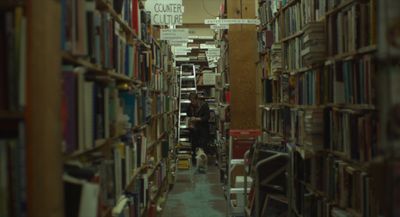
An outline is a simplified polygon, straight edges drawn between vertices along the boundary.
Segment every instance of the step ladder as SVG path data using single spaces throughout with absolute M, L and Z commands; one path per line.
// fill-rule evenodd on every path
M 197 93 L 196 76 L 196 69 L 194 64 L 183 64 L 180 66 L 179 81 L 179 103 L 178 134 L 178 143 L 189 142 L 189 127 L 185 121 L 187 117 L 186 111 L 190 103 L 189 97 L 190 93 Z
M 178 128 L 178 143 L 176 147 L 176 172 L 175 181 L 177 181 L 179 176 L 181 178 L 188 177 L 191 182 L 193 182 L 192 157 L 192 146 L 189 140 L 189 127 L 186 121 L 187 115 L 186 111 L 190 103 L 189 97 L 190 93 L 197 93 L 196 78 L 196 70 L 195 65 L 191 64 L 183 64 L 180 66 L 179 81 L 179 91 Z

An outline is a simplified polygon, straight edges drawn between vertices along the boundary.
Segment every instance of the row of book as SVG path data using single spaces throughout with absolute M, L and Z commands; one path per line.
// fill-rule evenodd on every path
M 292 110 L 290 113 L 290 123 L 285 123 L 290 126 L 290 134 L 291 142 L 296 144 L 300 144 L 304 147 L 310 150 L 316 151 L 323 150 L 324 146 L 326 135 L 324 135 L 324 124 L 326 124 L 324 117 L 324 111 L 321 109 L 314 109 L 310 110 Z
M 281 76 L 276 79 L 266 79 L 262 80 L 263 86 L 263 100 L 265 104 L 276 103 L 288 103 L 289 101 L 289 77 L 284 75 L 282 76 Z
M 264 1 L 262 4 L 261 2 L 258 8 L 258 16 L 260 20 L 261 24 L 262 27 L 266 27 L 269 21 L 271 21 L 273 17 L 273 15 L 271 7 L 271 1 Z
M 284 24 L 284 36 L 282 37 L 288 37 L 293 35 L 302 30 L 305 20 L 305 16 L 302 15 L 302 6 L 303 6 L 300 2 L 291 6 L 285 10 L 284 10 L 283 14 Z
M 61 37 L 62 49 L 67 52 L 80 57 L 85 58 L 89 61 L 106 69 L 114 69 L 116 72 L 145 81 L 150 80 L 150 56 L 143 54 L 143 48 L 134 45 L 132 33 L 126 32 L 124 27 L 119 23 L 115 19 L 109 12 L 97 10 L 95 1 L 89 0 L 74 0 L 72 1 L 62 1 L 62 15 L 61 24 L 62 30 Z M 135 19 L 132 10 L 137 10 L 135 4 L 139 3 L 135 0 L 125 0 L 123 1 L 113 1 L 114 8 L 131 27 L 136 27 L 135 31 L 140 32 L 139 39 L 141 36 L 145 42 L 152 43 L 150 20 L 149 15 L 144 11 L 140 11 L 139 21 Z M 138 26 L 137 22 L 140 22 L 140 29 Z
M 340 155 L 347 159 L 351 159 L 360 162 L 366 162 L 371 160 L 379 154 L 378 137 L 378 127 L 374 113 L 368 112 L 361 112 L 343 111 L 335 109 L 327 109 L 294 110 L 291 111 L 290 122 L 284 122 L 284 124 L 289 125 L 291 129 L 290 133 L 291 137 L 291 142 L 298 144 L 309 150 L 315 151 L 328 150 Z
M 311 22 L 306 24 L 304 28 L 304 34 L 302 38 L 303 41 L 301 55 L 302 61 L 304 65 L 308 66 L 320 63 L 325 60 L 326 56 L 326 51 L 325 28 L 325 22 Z
M 302 16 L 305 24 L 306 23 L 317 21 L 320 20 L 324 16 L 327 11 L 327 9 L 326 4 L 327 0 L 302 0 L 301 3 L 302 12 Z
M 152 100 L 150 89 L 127 90 L 121 89 L 116 83 L 106 84 L 96 81 L 96 77 L 86 72 L 85 68 L 65 65 L 62 72 L 63 80 L 62 114 L 63 120 L 64 149 L 66 153 L 70 153 L 74 151 L 89 149 L 94 147 L 97 140 L 123 135 L 133 127 L 146 123 L 151 119 L 152 115 L 163 114 L 173 108 L 174 104 L 174 100 L 164 94 L 160 94 Z
M 276 107 L 278 108 L 265 109 L 262 113 L 262 125 L 264 130 L 271 135 L 276 135 L 281 137 L 282 138 L 288 138 L 290 131 L 290 109 L 286 108 L 281 108 L 283 109 Z
M 155 70 L 155 73 L 152 73 L 151 76 L 152 76 L 151 80 L 149 84 L 149 88 L 156 91 L 166 92 L 168 89 L 168 81 L 169 83 L 168 76 L 163 71 L 159 70 Z
M 295 33 L 300 31 L 305 24 L 318 20 L 324 16 L 327 9 L 326 4 L 326 0 L 303 0 L 287 8 L 283 11 L 284 15 L 285 23 L 285 38 Z M 260 19 L 262 27 L 267 27 L 270 23 L 279 9 L 285 6 L 288 1 L 278 1 L 268 0 L 260 3 L 258 10 L 258 16 Z
M 293 18 L 297 16 L 298 19 L 285 19 L 285 21 L 291 20 L 292 23 L 288 25 L 294 26 L 293 24 L 297 22 L 304 24 L 315 21 L 320 20 L 324 17 L 327 12 L 337 7 L 342 3 L 345 3 L 344 0 L 336 0 L 332 1 L 328 0 L 303 0 L 285 9 L 290 12 L 284 11 L 291 14 L 293 16 L 288 16 Z M 275 13 L 277 13 L 290 1 L 286 0 L 262 0 L 264 1 L 259 1 L 260 5 L 258 9 L 258 15 L 260 19 L 262 27 L 264 26 L 274 17 Z M 372 5 L 373 8 L 376 7 L 376 0 L 369 0 L 364 2 L 361 2 L 361 4 L 365 4 L 370 9 L 369 5 Z M 372 11 L 368 12 L 366 11 L 364 12 L 376 14 Z M 286 34 L 287 37 L 291 34 Z M 297 30 L 298 32 L 301 28 Z
M 292 71 L 297 69 L 301 69 L 303 66 L 303 60 L 301 57 L 301 53 L 303 49 L 302 43 L 302 39 L 301 37 L 297 37 L 293 39 L 288 41 L 286 41 L 283 45 L 283 59 L 282 64 L 283 62 L 286 71 Z
M 332 110 L 330 110 L 327 115 L 329 119 L 329 123 L 326 137 L 329 138 L 329 149 L 343 154 L 347 158 L 363 162 L 367 162 L 371 160 L 379 154 L 378 139 L 378 128 L 375 114 L 369 112 L 356 114 L 350 113 L 343 113 Z
M 338 61 L 324 67 L 317 67 L 313 69 L 287 77 L 286 75 L 282 75 L 278 79 L 272 80 L 267 79 L 263 81 L 263 90 L 265 103 L 290 103 L 296 105 L 304 105 L 343 104 L 350 104 L 373 105 L 376 100 L 376 92 L 374 82 L 376 71 L 376 66 L 371 55 L 366 55 L 352 60 L 342 61 Z
M 0 24 L 2 27 L 0 30 L 0 110 L 13 111 L 21 111 L 25 105 L 25 91 L 26 69 L 26 40 L 27 22 L 25 16 L 24 16 L 22 7 L 17 7 L 13 10 L 3 11 L 0 12 Z
M 328 95 L 328 101 L 335 103 L 360 104 L 368 104 L 370 105 L 375 104 L 375 96 L 376 92 L 374 83 L 376 74 L 376 66 L 371 55 L 364 55 L 362 58 L 340 62 L 330 65 L 326 68 L 327 72 L 325 72 L 321 82 L 323 81 L 332 79 L 335 82 L 324 85 L 320 85 L 324 88 L 328 88 L 323 95 Z
M 329 55 L 333 55 L 356 51 L 361 48 L 376 44 L 376 30 L 374 26 L 376 25 L 376 7 L 373 9 L 374 0 L 361 3 L 356 2 L 348 6 L 344 9 L 335 14 L 330 15 L 328 18 L 328 51 Z
M 13 136 L 7 135 L 7 137 L 0 137 L 0 216 L 27 216 L 27 199 L 26 166 L 26 153 L 25 145 L 22 133 L 24 129 L 22 122 L 19 127 L 21 131 L 19 135 Z
M 297 151 L 291 152 L 292 158 L 292 169 L 294 194 L 295 203 L 295 207 L 298 213 L 305 216 L 376 216 L 379 209 L 374 196 L 378 193 L 372 190 L 372 178 L 364 171 L 355 167 L 348 163 L 332 155 L 317 155 L 310 158 L 303 158 Z
M 368 162 L 380 154 L 381 149 L 378 142 L 379 140 L 378 136 L 379 127 L 374 113 L 369 111 L 361 111 L 345 110 L 336 108 L 291 109 L 285 106 L 272 107 L 263 110 L 262 115 L 262 125 L 264 130 L 271 136 L 277 135 L 294 144 L 300 145 L 307 150 L 316 152 L 321 151 L 329 151 L 345 158 L 360 162 Z
M 118 210 L 122 199 L 125 197 L 131 197 L 129 205 L 130 211 L 128 216 L 143 216 L 144 210 L 149 207 L 148 202 L 155 199 L 154 192 L 158 192 L 166 178 L 166 162 L 160 158 L 165 158 L 168 154 L 168 143 L 161 143 L 160 146 L 167 146 L 167 148 L 156 149 L 156 151 L 161 151 L 164 153 L 155 153 L 161 157 L 155 160 L 147 154 L 148 150 L 149 141 L 143 133 L 137 134 L 127 134 L 118 141 L 114 141 L 111 145 L 112 149 L 112 155 L 107 157 L 99 152 L 95 152 L 89 155 L 90 163 L 81 164 L 67 163 L 64 169 L 65 207 L 66 216 L 103 216 L 111 208 L 113 208 L 113 213 Z
M 269 30 L 262 30 L 264 31 L 260 31 L 257 33 L 258 43 L 258 52 L 260 53 L 264 53 L 270 49 L 274 41 L 273 32 Z

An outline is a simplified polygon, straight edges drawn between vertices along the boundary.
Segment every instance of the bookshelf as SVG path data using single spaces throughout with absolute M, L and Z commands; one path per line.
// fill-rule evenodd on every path
M 176 119 L 176 92 L 173 88 L 176 76 L 172 63 L 172 54 L 167 43 L 158 41 L 160 27 L 151 27 L 148 15 L 137 0 L 114 1 L 95 0 L 50 1 L 46 0 L 40 4 L 29 1 L 5 1 L 0 4 L 0 23 L 6 27 L 0 30 L 0 67 L 0 150 L 1 216 L 111 216 L 123 197 L 129 198 L 129 203 L 123 205 L 125 211 L 131 209 L 135 216 L 155 216 L 158 199 L 167 192 L 168 181 L 167 175 L 170 171 L 170 148 L 176 136 L 174 130 Z
M 383 207 L 385 216 L 395 216 L 399 214 L 399 207 L 392 202 L 398 197 L 395 192 L 398 188 L 395 181 L 399 177 L 396 168 L 399 162 L 398 138 L 396 133 L 395 126 L 399 123 L 395 115 L 399 104 L 399 99 L 396 93 L 398 92 L 399 70 L 399 50 L 393 41 L 398 39 L 398 35 L 392 33 L 399 29 L 392 20 L 398 20 L 399 16 L 397 12 L 400 5 L 398 1 L 388 0 L 386 1 L 377 1 L 376 6 L 378 9 L 378 25 L 376 30 L 381 34 L 378 34 L 377 59 L 379 66 L 379 73 L 377 77 L 379 89 L 378 94 L 379 115 L 381 123 L 380 127 L 383 155 L 381 158 L 374 161 L 371 170 L 374 179 L 376 180 L 375 185 L 381 189 L 380 193 L 377 196 L 381 207 Z
M 280 144 L 290 157 L 287 170 L 288 190 L 287 194 L 290 210 L 290 216 L 333 216 L 340 215 L 363 216 L 377 216 L 381 209 L 373 196 L 379 194 L 370 170 L 372 163 L 381 153 L 377 97 L 377 87 L 376 79 L 378 75 L 376 56 L 378 50 L 376 26 L 377 14 L 375 0 L 359 1 L 294 0 L 290 1 L 266 1 L 258 2 L 258 15 L 261 21 L 258 31 L 258 43 L 259 61 L 257 62 L 261 76 L 260 82 L 263 89 L 262 103 L 258 106 L 262 113 L 261 124 L 263 131 L 262 141 L 266 144 Z M 341 186 L 336 189 L 332 186 Z M 361 191 L 357 186 L 362 186 Z

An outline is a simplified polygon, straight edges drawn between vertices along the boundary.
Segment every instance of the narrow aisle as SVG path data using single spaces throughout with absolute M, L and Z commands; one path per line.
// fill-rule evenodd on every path
M 193 173 L 193 184 L 190 180 L 190 177 L 187 172 L 180 172 L 173 188 L 169 193 L 163 212 L 162 217 L 226 217 L 226 201 L 223 192 L 221 183 L 219 181 L 219 171 L 216 165 L 209 165 L 207 173 Z

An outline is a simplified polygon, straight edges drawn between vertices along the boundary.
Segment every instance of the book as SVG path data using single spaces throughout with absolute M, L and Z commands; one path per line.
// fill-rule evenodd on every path
M 76 75 L 72 66 L 63 66 L 62 72 L 63 80 L 62 114 L 63 124 L 63 129 L 64 147 L 63 149 L 65 153 L 70 153 L 78 149 L 78 126 L 77 122 L 78 118 L 78 109 L 77 102 L 78 97 L 77 93 L 78 89 L 77 84 L 78 80 Z

